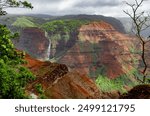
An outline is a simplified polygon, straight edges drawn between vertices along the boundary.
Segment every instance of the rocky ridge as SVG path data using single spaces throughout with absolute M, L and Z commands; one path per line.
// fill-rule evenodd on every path
M 26 88 L 27 93 L 30 94 L 32 93 L 32 95 L 38 96 L 38 93 L 35 86 L 38 84 L 41 84 L 45 95 L 47 99 L 48 98 L 62 99 L 63 98 L 83 98 L 81 99 L 90 98 L 101 98 L 101 93 L 99 89 L 94 82 L 94 81 L 85 75 L 81 75 L 80 73 L 76 72 L 69 72 L 67 67 L 66 66 L 66 65 L 54 63 L 40 61 L 30 57 L 29 55 L 26 55 L 26 58 L 25 58 L 28 62 L 25 66 L 29 68 L 33 73 L 36 77 L 36 80 L 28 84 L 28 85 Z
M 71 69 L 78 70 L 78 71 L 82 70 L 83 73 L 88 74 L 93 76 L 97 76 L 96 72 L 105 74 L 109 77 L 112 78 L 116 78 L 132 69 L 132 61 L 133 57 L 130 52 L 130 48 L 134 47 L 132 41 L 130 37 L 117 31 L 109 24 L 102 21 L 100 22 L 94 22 L 87 25 L 83 25 L 79 28 L 79 32 L 78 36 L 77 41 L 73 47 L 72 45 L 72 48 L 68 50 L 66 54 L 65 54 L 60 58 L 58 62 L 66 64 Z

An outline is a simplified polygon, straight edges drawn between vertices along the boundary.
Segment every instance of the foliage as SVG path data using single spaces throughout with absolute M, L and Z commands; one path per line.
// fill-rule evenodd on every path
M 138 73 L 134 70 L 132 71 L 128 74 L 124 74 L 114 79 L 109 79 L 108 77 L 100 75 L 98 77 L 96 80 L 96 84 L 99 86 L 102 91 L 107 92 L 116 90 L 121 92 L 122 93 L 126 92 L 125 88 L 124 88 L 125 86 L 132 87 L 139 84 L 139 83 L 132 78 L 134 72 L 134 74 L 136 74 Z
M 16 99 L 27 98 L 27 96 L 25 94 L 25 86 L 27 83 L 35 78 L 29 70 L 19 65 L 10 65 L 6 63 L 1 59 L 0 60 L 0 98 L 7 99 L 5 98 L 10 99 Z
M 139 50 L 134 46 L 133 46 L 129 48 L 130 53 L 133 54 L 141 54 L 141 50 Z
M 66 20 L 55 20 L 45 23 L 40 27 L 47 32 L 50 40 L 51 40 L 52 45 L 51 49 L 56 49 L 56 52 L 54 54 L 57 60 L 58 58 L 59 60 L 58 56 L 59 57 L 66 52 L 66 49 L 70 48 L 75 42 L 76 41 L 76 37 L 78 32 L 78 28 L 83 24 L 87 24 L 89 22 L 86 20 L 70 20 L 64 19 Z M 58 45 L 61 44 L 62 46 Z M 52 59 L 52 56 L 51 57 Z
M 18 17 L 16 21 L 12 24 L 14 26 L 23 28 L 28 27 L 37 27 L 37 25 L 32 22 L 32 21 L 25 17 L 19 17 L 21 18 Z
M 17 52 L 15 49 L 13 44 L 11 40 L 13 38 L 18 37 L 18 35 L 17 33 L 13 34 L 5 27 L 7 26 L 1 25 L 0 26 L 0 98 L 20 98 L 24 98 L 28 97 L 25 94 L 25 87 L 28 82 L 34 79 L 34 77 L 32 73 L 26 68 L 21 65 L 23 62 L 24 64 L 23 55 L 24 57 L 24 52 Z
M 67 39 L 68 41 L 70 37 L 70 33 L 75 32 L 77 32 L 77 29 L 83 24 L 85 24 L 89 22 L 85 20 L 56 20 L 54 21 L 48 22 L 42 25 L 41 28 L 48 32 L 48 34 L 52 37 L 50 38 L 54 40 L 58 40 L 62 39 L 67 41 Z
M 7 62 L 9 60 L 14 60 L 18 62 L 18 63 L 21 62 L 21 58 L 23 58 L 23 53 L 21 52 L 17 52 L 15 49 L 13 44 L 11 40 L 13 38 L 18 37 L 18 34 L 17 33 L 13 34 L 10 32 L 11 31 L 7 29 L 5 25 L 0 25 L 0 59 L 2 59 Z
M 1 0 L 0 3 L 0 15 L 5 15 L 8 13 L 3 9 L 10 7 L 17 7 L 28 8 L 32 9 L 33 8 L 32 4 L 26 1 L 22 1 L 12 0 Z
M 97 79 L 96 80 L 96 84 L 99 86 L 101 90 L 105 92 L 116 91 L 116 90 L 121 92 L 122 93 L 126 91 L 123 86 L 124 86 L 123 81 L 122 82 L 120 78 L 120 80 L 118 79 L 109 79 L 109 78 L 105 76 L 99 75 Z
M 24 61 L 23 60 L 24 52 L 18 52 L 16 51 L 12 42 L 11 39 L 14 38 L 18 37 L 18 33 L 13 34 L 7 29 L 5 25 L 1 25 L 0 23 L 0 98 L 6 98 L 12 99 L 19 98 L 27 98 L 27 96 L 25 94 L 25 87 L 27 83 L 35 78 L 31 72 L 26 68 L 21 65 Z M 31 4 L 26 1 L 7 0 L 1 0 L 0 3 L 0 16 L 2 15 L 6 15 L 7 13 L 5 10 L 5 8 L 12 7 L 16 7 L 31 8 L 32 10 L 33 6 Z
M 48 22 L 42 25 L 42 28 L 51 34 L 62 33 L 70 32 L 74 31 L 83 24 L 85 24 L 89 22 L 85 20 L 56 20 L 54 21 Z
M 41 84 L 37 84 L 36 83 L 35 88 L 39 95 L 39 98 L 43 99 L 47 98 L 46 97 L 44 94 L 43 88 Z
M 36 84 L 35 87 L 36 91 L 41 94 L 42 93 L 43 93 L 42 85 L 40 84 Z

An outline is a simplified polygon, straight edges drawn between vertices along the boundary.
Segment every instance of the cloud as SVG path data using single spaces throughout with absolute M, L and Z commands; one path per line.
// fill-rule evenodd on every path
M 75 6 L 80 7 L 107 7 L 105 6 L 110 7 L 111 7 L 120 5 L 120 1 L 116 0 L 111 1 L 113 0 L 76 0 L 78 1 Z
M 34 9 L 33 10 L 25 9 L 13 9 L 11 8 L 7 9 L 8 13 L 13 13 L 21 14 L 28 13 L 33 14 L 31 13 L 38 14 L 43 14 L 56 15 L 60 15 L 77 14 L 98 14 L 110 16 L 117 16 L 115 17 L 122 16 L 127 16 L 123 13 L 123 9 L 125 9 L 127 8 L 123 3 L 124 0 L 29 0 L 27 1 L 31 2 L 34 7 Z M 149 0 L 144 3 L 146 4 L 143 4 L 143 8 L 141 8 L 145 10 L 149 9 L 150 0 Z M 131 0 L 127 0 L 125 1 L 131 2 Z
M 26 0 L 32 3 L 41 3 L 39 4 L 48 3 L 53 3 L 51 4 L 56 3 L 63 1 L 64 0 Z

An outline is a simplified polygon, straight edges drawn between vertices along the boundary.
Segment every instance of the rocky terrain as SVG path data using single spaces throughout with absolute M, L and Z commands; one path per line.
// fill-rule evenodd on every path
M 140 57 L 139 54 L 140 50 L 137 48 L 140 48 L 139 42 L 135 38 L 124 33 L 124 29 L 120 22 L 112 18 L 111 19 L 102 17 L 103 16 L 96 17 L 97 20 L 92 20 L 93 15 L 91 17 L 84 15 L 80 15 L 78 16 L 73 16 L 55 17 L 55 20 L 59 20 L 58 22 L 54 22 L 49 26 L 48 24 L 44 25 L 50 30 L 47 30 L 40 25 L 32 23 L 38 27 L 27 27 L 21 28 L 22 23 L 19 25 L 21 29 L 20 38 L 13 41 L 17 49 L 27 52 L 25 59 L 28 63 L 24 65 L 31 70 L 36 77 L 37 78 L 26 86 L 26 93 L 33 98 L 40 98 L 42 93 L 46 98 L 64 98 L 80 98 L 84 99 L 89 98 L 97 99 L 102 98 L 129 98 L 137 90 L 136 88 L 128 94 L 124 95 L 118 90 L 110 91 L 104 91 L 96 84 L 95 80 L 100 74 L 111 80 L 114 80 L 120 78 L 122 85 L 123 90 L 129 91 L 133 85 L 129 86 L 130 81 L 135 82 L 137 81 L 132 73 L 136 69 L 141 69 Z M 62 21 L 67 18 L 71 20 L 72 19 L 78 19 L 82 20 L 89 19 L 88 23 L 84 23 L 74 30 L 66 30 L 68 22 Z M 146 59 L 148 63 L 148 68 L 150 65 L 150 61 L 149 63 L 150 55 L 149 49 L 150 44 L 148 43 L 146 48 L 147 50 L 146 55 Z M 69 26 L 75 27 L 76 22 L 72 21 Z M 144 86 L 137 88 L 142 92 L 143 87 Z M 27 23 L 30 18 L 26 18 Z M 149 76 L 150 68 L 148 70 L 148 74 Z M 51 17 L 48 21 L 52 21 Z M 56 28 L 48 28 L 53 26 Z M 59 21 L 59 25 L 57 24 Z M 121 77 L 125 75 L 125 77 Z
M 100 22 L 94 22 L 87 25 L 83 25 L 79 28 L 79 32 L 78 36 L 77 41 L 74 46 L 65 53 L 58 61 L 59 63 L 63 63 L 65 64 L 72 69 L 78 70 L 78 71 L 82 70 L 82 73 L 88 74 L 92 76 L 96 76 L 99 74 L 105 74 L 110 78 L 116 78 L 132 69 L 132 62 L 133 56 L 130 52 L 130 49 L 134 46 L 130 37 L 117 31 L 109 24 L 102 21 Z
M 102 98 L 101 92 L 100 91 L 92 79 L 91 79 L 85 75 L 83 75 L 77 72 L 69 72 L 67 66 L 62 64 L 53 63 L 40 61 L 32 58 L 28 55 L 27 54 L 25 59 L 29 62 L 25 65 L 25 66 L 29 68 L 36 76 L 36 80 L 30 83 L 26 88 L 27 93 L 36 96 L 38 96 L 38 93 L 35 86 L 38 84 L 41 84 L 44 92 L 44 94 L 46 97 L 47 98 L 70 98 L 83 98 L 81 99 L 90 98 Z
M 21 35 L 17 40 L 16 38 L 13 42 L 15 45 L 17 49 L 22 50 L 26 52 L 31 55 L 32 55 L 32 57 L 39 59 L 45 59 L 45 60 L 49 57 L 47 53 L 49 44 L 50 44 L 48 38 L 46 37 L 46 33 L 40 29 L 35 27 L 30 27 L 32 28 L 26 28 L 22 30 L 20 34 Z

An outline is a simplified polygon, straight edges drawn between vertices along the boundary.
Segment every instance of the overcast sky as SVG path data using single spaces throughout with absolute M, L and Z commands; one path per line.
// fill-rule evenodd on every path
M 56 15 L 60 15 L 77 14 L 93 14 L 109 16 L 118 17 L 122 17 L 127 16 L 122 11 L 127 9 L 127 6 L 125 4 L 124 0 L 26 0 L 30 2 L 31 2 L 34 7 L 34 9 L 33 10 L 25 9 L 7 9 L 8 13 L 16 14 L 14 13 L 21 14 L 26 14 L 24 13 L 33 14 L 43 14 Z M 148 1 L 145 1 L 142 7 L 142 10 L 145 10 L 150 11 L 150 0 L 146 0 Z M 134 1 L 135 0 L 125 0 L 128 1 L 130 3 Z

